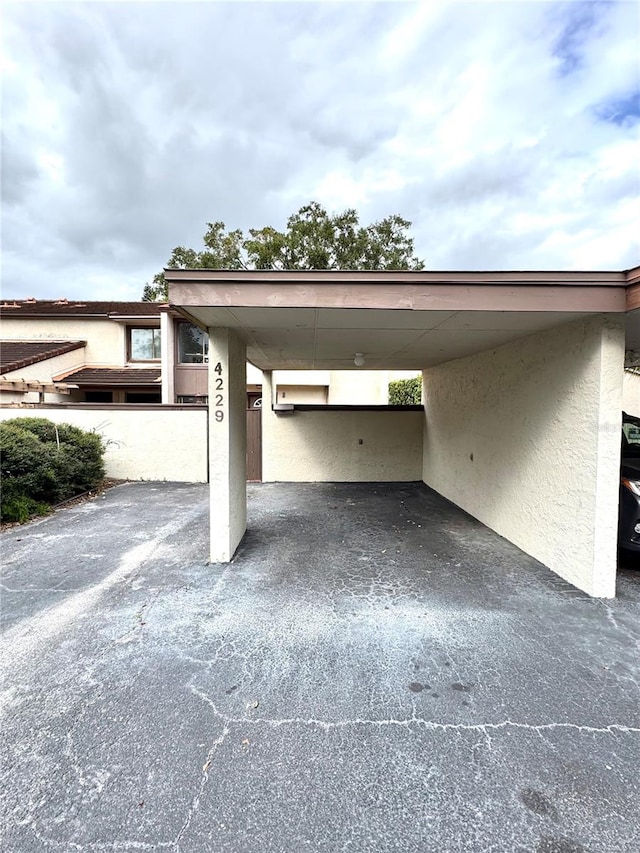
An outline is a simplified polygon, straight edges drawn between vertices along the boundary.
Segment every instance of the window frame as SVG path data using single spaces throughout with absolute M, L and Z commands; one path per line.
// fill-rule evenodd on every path
M 161 362 L 161 326 L 137 325 L 129 325 L 127 328 L 127 361 L 135 363 L 156 363 Z M 156 357 L 148 358 L 135 358 L 133 355 L 133 333 L 140 331 L 151 332 L 153 336 L 152 341 L 152 352 L 155 348 L 157 335 L 157 343 L 160 350 L 160 354 Z
M 181 320 L 177 322 L 177 327 L 175 333 L 175 358 L 177 366 L 183 368 L 207 368 L 209 363 L 209 339 L 207 333 L 194 324 L 186 320 Z M 202 362 L 191 362 L 181 361 L 181 329 L 186 326 L 191 326 L 199 331 L 203 335 L 206 342 L 206 352 L 202 353 Z

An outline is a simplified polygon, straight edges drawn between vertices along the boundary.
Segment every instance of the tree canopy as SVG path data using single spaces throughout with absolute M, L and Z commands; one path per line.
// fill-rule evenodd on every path
M 414 255 L 414 242 L 408 233 L 411 222 L 395 214 L 367 226 L 360 226 L 358 213 L 353 208 L 332 216 L 317 202 L 312 201 L 290 216 L 283 232 L 269 226 L 258 229 L 251 228 L 247 237 L 241 230 L 227 231 L 224 222 L 207 223 L 203 249 L 198 251 L 180 246 L 174 248 L 166 268 L 179 269 L 335 270 L 421 270 L 425 264 Z M 142 301 L 167 301 L 168 289 L 164 275 L 161 271 L 154 276 L 152 284 L 145 284 Z

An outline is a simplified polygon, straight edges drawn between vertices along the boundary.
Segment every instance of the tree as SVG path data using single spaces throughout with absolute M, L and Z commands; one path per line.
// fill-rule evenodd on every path
M 327 270 L 331 269 L 352 270 L 421 270 L 425 264 L 413 254 L 414 242 L 407 232 L 411 225 L 409 221 L 395 214 L 367 226 L 360 226 L 357 212 L 353 208 L 332 216 L 318 203 L 312 201 L 290 217 L 285 230 L 281 231 L 269 226 L 258 229 L 249 229 L 249 237 L 245 237 L 241 229 L 227 232 L 223 222 L 208 223 L 202 252 L 180 246 L 175 248 L 167 264 L 167 268 L 287 270 L 306 269 Z M 143 301 L 166 301 L 168 297 L 167 285 L 163 272 L 154 276 L 152 284 L 146 284 L 143 293 Z

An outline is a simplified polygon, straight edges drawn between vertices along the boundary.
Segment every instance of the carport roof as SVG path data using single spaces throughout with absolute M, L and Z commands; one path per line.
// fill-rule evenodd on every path
M 364 353 L 367 368 L 419 369 L 501 345 L 509 341 L 580 318 L 603 313 L 626 313 L 640 307 L 640 267 L 627 271 L 480 271 L 383 271 L 165 270 L 171 305 L 203 327 L 233 327 L 246 342 L 249 360 L 262 369 L 354 369 L 354 353 Z M 640 347 L 640 320 L 638 309 L 630 314 L 627 323 L 628 346 Z

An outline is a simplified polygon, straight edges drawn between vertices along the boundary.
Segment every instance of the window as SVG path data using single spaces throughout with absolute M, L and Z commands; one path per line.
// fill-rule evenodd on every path
M 161 356 L 161 341 L 159 328 L 129 328 L 129 360 L 140 360 L 148 361 L 153 360 L 160 360 Z
M 208 401 L 208 397 L 205 395 L 178 395 L 177 400 L 178 404 L 192 404 L 207 405 Z
M 89 390 L 85 392 L 85 401 L 89 403 L 113 403 L 113 391 L 103 391 L 97 390 L 93 391 Z
M 181 364 L 208 364 L 208 335 L 196 326 L 189 323 L 180 323 L 178 326 L 178 362 Z
M 160 392 L 126 392 L 126 403 L 144 403 L 157 404 L 161 403 L 161 396 Z

